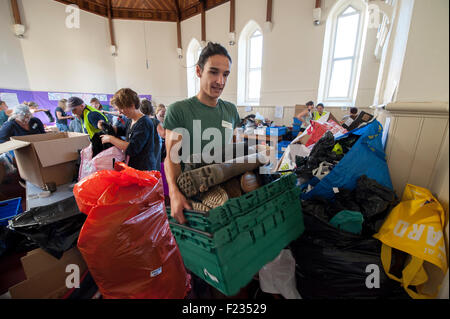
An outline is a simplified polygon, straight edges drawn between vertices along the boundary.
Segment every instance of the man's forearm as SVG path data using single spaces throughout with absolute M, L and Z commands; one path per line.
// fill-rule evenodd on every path
M 172 194 L 174 193 L 179 192 L 178 186 L 176 182 L 181 173 L 181 165 L 173 162 L 170 160 L 170 156 L 168 155 L 165 160 L 164 163 L 164 168 L 167 182 L 169 189 L 169 193 Z

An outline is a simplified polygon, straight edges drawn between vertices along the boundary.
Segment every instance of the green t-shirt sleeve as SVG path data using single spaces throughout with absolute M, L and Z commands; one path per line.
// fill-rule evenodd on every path
M 233 104 L 229 102 L 228 103 L 229 107 L 233 116 L 233 129 L 237 128 L 239 125 L 241 121 L 239 114 L 237 110 L 237 107 Z
M 163 125 L 162 125 L 164 129 L 167 129 L 172 131 L 177 128 L 182 127 L 182 120 L 181 122 L 182 116 L 181 111 L 179 105 L 176 103 L 174 103 L 168 106 L 164 120 Z

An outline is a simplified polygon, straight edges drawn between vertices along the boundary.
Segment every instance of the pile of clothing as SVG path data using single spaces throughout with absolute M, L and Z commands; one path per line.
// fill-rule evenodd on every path
M 307 157 L 296 156 L 295 160 L 297 169 L 296 172 L 300 180 L 300 184 L 308 183 L 307 187 L 304 191 L 309 191 L 329 173 L 350 150 L 353 145 L 357 142 L 360 136 L 351 134 L 344 138 L 336 142 L 333 134 L 328 130 L 317 143 L 315 143 L 311 152 Z

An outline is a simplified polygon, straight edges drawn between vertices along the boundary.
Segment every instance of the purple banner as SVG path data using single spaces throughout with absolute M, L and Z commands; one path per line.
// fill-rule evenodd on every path
M 91 97 L 98 97 L 105 110 L 109 110 L 110 107 L 109 102 L 113 96 L 113 94 L 96 93 L 78 93 L 58 92 L 36 91 L 13 90 L 9 89 L 0 89 L 0 99 L 10 93 L 16 94 L 18 103 L 29 102 L 33 101 L 38 104 L 40 109 L 48 109 L 56 120 L 55 110 L 60 99 L 65 98 L 67 99 L 72 96 L 76 96 L 83 99 L 84 103 L 89 105 Z M 44 125 L 54 125 L 56 122 L 50 122 L 44 112 L 39 112 L 34 114 L 34 116 L 40 119 Z M 150 100 L 152 99 L 152 95 L 139 95 L 140 98 L 146 98 Z M 13 102 L 9 102 L 8 105 L 11 109 L 16 105 L 12 105 Z M 72 113 L 66 112 L 70 115 Z

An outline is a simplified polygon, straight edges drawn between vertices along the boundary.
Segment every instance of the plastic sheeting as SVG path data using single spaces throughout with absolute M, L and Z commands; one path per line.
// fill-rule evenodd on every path
M 310 191 L 301 195 L 304 200 L 316 197 L 322 197 L 331 200 L 334 196 L 334 188 L 342 188 L 352 190 L 356 187 L 356 182 L 359 177 L 363 175 L 375 180 L 380 184 L 393 190 L 393 188 L 382 144 L 382 135 L 383 129 L 381 124 L 375 120 L 362 128 L 356 129 L 348 134 L 361 135 L 361 136 L 348 153 L 340 161 L 338 165 Z M 337 139 L 338 140 L 348 136 L 347 134 Z
M 74 197 L 70 197 L 49 205 L 37 207 L 18 215 L 10 221 L 8 228 L 16 232 L 25 236 L 37 244 L 44 250 L 56 258 L 61 258 L 64 252 L 72 248 L 76 243 L 81 229 L 87 217 L 79 211 Z
M 75 185 L 74 194 L 81 211 L 88 215 L 79 237 L 78 246 L 101 293 L 105 298 L 172 299 L 184 298 L 190 288 L 190 277 L 186 271 L 176 242 L 170 230 L 165 210 L 162 180 L 160 172 L 139 171 L 129 167 L 122 163 L 116 163 L 115 170 L 105 170 L 92 174 Z
M 302 299 L 296 287 L 295 266 L 295 261 L 290 250 L 288 249 L 283 249 L 276 259 L 264 266 L 259 272 L 259 281 L 261 289 L 263 292 L 275 294 L 280 294 L 287 299 Z
M 397 282 L 388 278 L 384 271 L 380 255 L 381 243 L 374 238 L 359 235 L 339 230 L 320 218 L 304 212 L 305 233 L 289 245 L 297 264 L 296 272 L 297 288 L 303 299 L 377 299 L 381 298 L 400 299 L 410 299 Z

